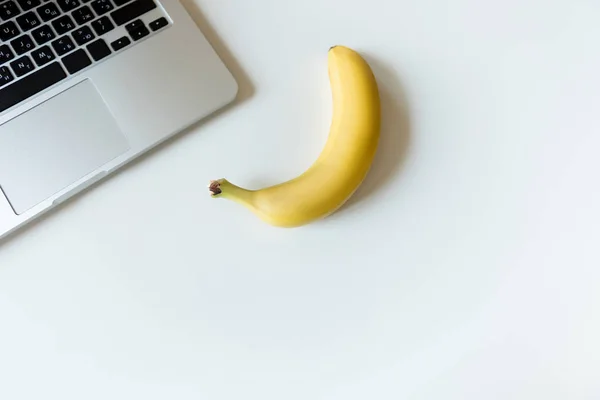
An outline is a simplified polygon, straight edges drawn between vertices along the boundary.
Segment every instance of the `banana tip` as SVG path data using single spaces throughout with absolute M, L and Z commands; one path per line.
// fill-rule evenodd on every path
M 211 180 L 208 186 L 209 190 L 211 196 L 214 197 L 222 193 L 221 187 L 221 183 L 219 181 L 215 180 Z

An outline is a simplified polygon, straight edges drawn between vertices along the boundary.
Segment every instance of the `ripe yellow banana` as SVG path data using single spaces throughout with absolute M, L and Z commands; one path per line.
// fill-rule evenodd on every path
M 284 183 L 259 190 L 249 190 L 236 186 L 224 179 L 211 181 L 209 189 L 213 197 L 223 197 L 244 205 L 266 222 L 279 227 L 297 227 L 327 216 L 335 211 L 345 203 L 360 185 L 369 171 L 376 152 L 379 140 L 381 120 L 380 101 L 378 87 L 371 69 L 367 63 L 357 52 L 342 46 L 335 46 L 329 50 L 328 58 L 329 66 L 329 75 L 333 98 L 333 116 L 329 138 L 321 154 L 314 164 L 303 175 Z

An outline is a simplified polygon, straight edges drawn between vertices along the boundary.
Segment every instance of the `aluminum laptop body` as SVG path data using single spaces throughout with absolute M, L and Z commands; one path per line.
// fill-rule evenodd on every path
M 106 176 L 164 140 L 229 103 L 235 98 L 238 88 L 234 79 L 178 0 L 0 0 L 0 237 L 4 236 Z

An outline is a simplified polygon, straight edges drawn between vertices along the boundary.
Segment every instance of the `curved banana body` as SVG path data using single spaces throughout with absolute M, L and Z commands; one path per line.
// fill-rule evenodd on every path
M 375 155 L 379 142 L 381 119 L 380 97 L 376 81 L 371 69 L 365 60 L 356 52 L 346 47 L 336 46 L 328 51 L 329 75 L 333 98 L 333 117 L 328 141 L 316 162 L 304 173 L 296 178 L 281 184 L 254 191 L 244 189 L 232 184 L 224 179 L 212 181 L 209 187 L 212 196 L 226 198 L 237 202 L 245 206 L 267 223 L 282 227 L 297 227 L 325 217 L 334 212 L 344 204 L 361 184 L 369 170 Z

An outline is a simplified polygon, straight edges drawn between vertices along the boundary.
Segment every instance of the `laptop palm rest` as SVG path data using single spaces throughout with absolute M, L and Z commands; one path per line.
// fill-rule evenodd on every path
M 106 164 L 129 149 L 128 143 L 107 106 L 93 84 L 86 80 L 0 126 L 0 186 L 16 214 L 21 214 Z

